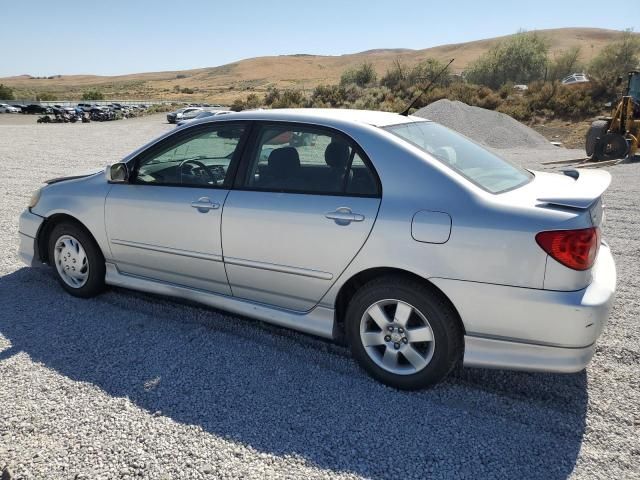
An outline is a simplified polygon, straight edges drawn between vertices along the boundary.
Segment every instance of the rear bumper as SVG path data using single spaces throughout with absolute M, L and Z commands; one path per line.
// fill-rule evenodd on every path
M 580 371 L 588 364 L 595 350 L 595 343 L 607 322 L 615 294 L 616 282 L 615 264 L 609 247 L 603 243 L 592 271 L 592 282 L 586 289 L 567 292 L 532 289 L 441 279 L 433 279 L 434 283 L 448 296 L 458 310 L 466 330 L 464 362 L 467 366 L 538 371 L 569 372 Z
M 465 343 L 464 366 L 468 367 L 491 368 L 529 371 L 567 373 L 579 372 L 587 366 L 595 352 L 595 343 L 589 346 L 580 348 L 567 348 L 534 344 L 469 336 L 465 336 Z
M 36 238 L 40 227 L 45 219 L 27 210 L 25 210 L 20 217 L 19 222 L 19 249 L 18 254 L 23 263 L 29 266 L 37 266 L 41 265 Z

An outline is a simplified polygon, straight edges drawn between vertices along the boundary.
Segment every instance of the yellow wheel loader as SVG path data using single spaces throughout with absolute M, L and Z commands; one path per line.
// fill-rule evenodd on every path
M 614 108 L 612 116 L 599 119 L 593 122 L 586 136 L 586 154 L 592 161 L 601 161 L 619 159 L 640 155 L 640 71 L 633 71 L 628 73 L 628 81 L 626 91 L 624 95 Z M 621 76 L 618 83 L 622 82 Z

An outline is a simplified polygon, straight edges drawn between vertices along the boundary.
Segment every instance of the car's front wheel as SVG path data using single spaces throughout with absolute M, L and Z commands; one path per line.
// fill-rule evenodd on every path
M 62 287 L 70 294 L 79 297 L 86 298 L 94 296 L 103 291 L 105 286 L 105 261 L 101 251 L 95 241 L 85 229 L 74 223 L 66 222 L 58 224 L 54 227 L 49 237 L 49 260 Z
M 376 279 L 368 283 L 358 290 L 349 303 L 345 319 L 347 332 L 353 355 L 360 365 L 372 376 L 383 383 L 396 388 L 410 390 L 425 388 L 442 380 L 461 359 L 463 352 L 463 333 L 456 313 L 442 297 L 419 282 L 399 276 Z

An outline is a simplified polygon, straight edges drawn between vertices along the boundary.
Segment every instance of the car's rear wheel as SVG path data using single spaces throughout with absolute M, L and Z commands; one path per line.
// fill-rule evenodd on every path
M 417 281 L 400 276 L 394 276 L 371 281 L 358 290 L 349 303 L 345 319 L 347 332 L 353 355 L 360 365 L 372 376 L 383 383 L 396 388 L 410 390 L 425 388 L 439 382 L 451 371 L 463 355 L 463 333 L 456 313 L 441 296 Z
M 86 230 L 80 226 L 70 222 L 59 223 L 54 227 L 49 237 L 49 259 L 63 288 L 69 293 L 75 296 L 85 298 L 95 296 L 104 290 L 105 284 L 105 260 L 96 242 Z

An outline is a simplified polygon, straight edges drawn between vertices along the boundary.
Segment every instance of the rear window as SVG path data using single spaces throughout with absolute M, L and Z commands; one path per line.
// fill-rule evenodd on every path
M 386 130 L 416 146 L 472 182 L 490 193 L 499 193 L 517 188 L 529 182 L 533 176 L 530 172 L 512 164 L 463 136 L 439 124 L 427 120 L 384 127 Z

